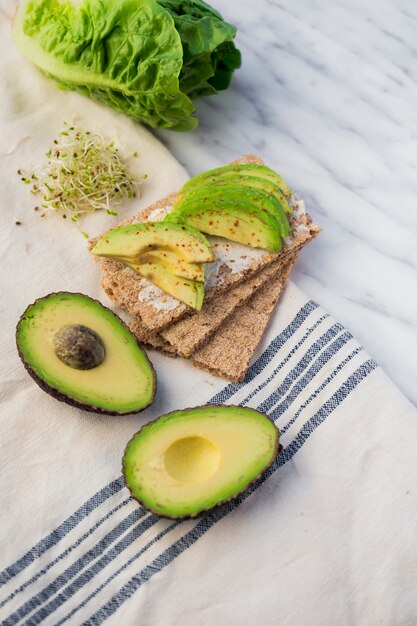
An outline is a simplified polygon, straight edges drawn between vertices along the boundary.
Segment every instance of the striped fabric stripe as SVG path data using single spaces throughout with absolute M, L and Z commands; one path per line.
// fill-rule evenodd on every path
M 337 335 L 342 328 L 339 324 L 333 326 L 312 345 L 297 365 L 285 379 L 281 385 L 263 402 L 257 408 L 263 412 L 268 412 L 280 397 L 281 397 L 288 391 L 292 384 L 298 377 L 321 351 L 328 342 Z M 351 335 L 346 331 L 344 335 L 332 344 L 328 350 L 324 352 L 322 360 L 318 362 L 318 366 L 324 366 L 328 359 L 350 339 Z
M 249 368 L 243 383 L 231 383 L 211 399 L 211 403 L 220 404 L 224 403 L 229 399 L 246 384 L 252 380 L 266 368 L 276 354 L 297 331 L 306 320 L 309 315 L 319 306 L 316 302 L 310 301 L 303 306 L 288 326 L 271 342 L 267 348 L 261 355 Z
M 40 541 L 34 546 L 24 555 L 12 565 L 0 572 L 0 587 L 5 584 L 43 554 L 54 545 L 63 539 L 68 532 L 69 532 L 94 510 L 117 492 L 121 490 L 124 486 L 123 478 L 119 477 L 107 485 L 94 495 L 60 525 L 46 537 Z
M 325 314 L 318 319 L 313 325 L 309 327 L 304 335 L 272 372 L 268 377 L 263 380 L 261 384 L 249 393 L 241 403 L 246 405 L 246 404 L 275 378 L 280 370 L 288 363 L 291 358 L 305 342 L 311 334 L 329 315 Z
M 76 541 L 67 548 L 57 557 L 48 563 L 44 568 L 37 572 L 37 574 L 28 580 L 3 600 L 0 604 L 0 608 L 1 608 L 17 595 L 43 575 L 53 566 L 69 554 L 76 548 L 114 514 L 116 513 L 124 507 L 131 501 L 131 497 L 128 497 L 110 510 L 107 514 L 102 517 L 86 532 Z
M 295 422 L 304 409 L 309 405 L 311 401 L 315 399 L 320 393 L 351 360 L 351 359 L 364 350 L 361 346 L 350 353 L 325 380 L 316 390 L 299 408 L 293 416 L 281 429 L 281 435 L 283 435 Z M 272 411 L 270 415 L 275 421 L 281 415 L 282 406 L 278 406 Z
M 279 404 L 271 411 L 272 407 L 283 395 L 283 393 L 273 393 L 268 402 L 269 407 L 267 410 L 274 419 L 283 413 L 298 397 L 306 386 L 319 374 L 321 370 L 335 354 L 345 346 L 352 338 L 350 333 L 346 332 L 333 342 L 330 345 L 326 350 L 322 350 L 320 354 L 320 358 L 316 360 L 301 378 L 294 386 L 289 394 L 284 401 Z M 297 379 L 300 373 L 306 370 L 304 367 L 300 370 L 295 372 L 295 376 L 291 377 L 290 385 L 287 384 L 287 389 L 284 391 L 288 391 L 290 387 Z
M 162 538 L 179 526 L 180 522 L 165 522 L 150 514 L 141 520 L 147 514 L 143 509 L 137 508 L 112 529 L 96 544 L 75 561 L 45 587 L 22 605 L 2 623 L 9 626 L 29 616 L 25 624 L 38 624 L 53 613 L 83 588 L 99 573 L 111 563 L 141 535 L 159 522 L 156 535 L 148 541 L 85 598 L 56 623 L 64 623 L 80 610 L 108 584 Z M 239 400 L 239 404 L 247 404 L 259 395 L 258 408 L 269 412 L 274 419 L 278 419 L 292 405 L 325 365 L 352 340 L 351 335 L 339 324 L 334 324 L 309 346 L 300 359 L 284 377 L 279 386 L 268 391 L 268 385 L 273 384 L 278 372 L 284 368 L 317 328 L 329 317 L 324 313 L 304 333 L 295 345 L 252 390 Z M 111 614 L 145 581 L 175 558 L 225 515 L 232 510 L 260 485 L 261 481 L 233 503 L 225 506 L 196 524 L 193 529 L 178 539 L 165 551 L 131 578 L 111 600 L 103 605 L 87 623 L 98 624 Z M 277 351 L 298 332 L 318 307 L 317 303 L 309 302 L 301 308 L 290 324 L 271 342 L 265 351 L 253 364 L 244 383 L 227 385 L 210 400 L 214 403 L 225 402 L 235 395 L 242 395 L 249 383 L 277 360 Z M 372 360 L 362 364 L 352 375 L 348 377 L 318 413 L 308 419 L 280 456 L 276 465 L 268 471 L 268 477 L 292 456 L 303 444 L 309 435 L 376 365 Z M 75 513 L 49 535 L 14 564 L 2 572 L 5 582 L 20 572 L 39 555 L 47 551 L 49 546 L 56 544 L 66 535 L 71 524 L 76 525 L 110 497 L 109 488 L 116 494 L 121 477 L 101 490 Z M 62 553 L 13 592 L 3 601 L 2 606 L 21 592 L 77 547 L 105 522 L 109 523 L 110 517 L 125 505 L 120 504 L 111 510 Z M 281 429 L 284 433 L 293 425 L 303 411 L 363 348 L 357 347 L 338 363 L 320 386 L 315 389 Z M 301 446 L 294 448 L 295 443 L 302 440 Z M 267 397 L 260 399 L 266 391 Z M 123 501 L 128 504 L 129 498 Z

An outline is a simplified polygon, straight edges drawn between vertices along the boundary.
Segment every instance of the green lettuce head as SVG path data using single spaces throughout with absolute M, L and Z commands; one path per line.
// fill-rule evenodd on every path
M 19 6 L 13 24 L 14 41 L 21 51 L 42 70 L 57 81 L 61 87 L 76 90 L 121 111 L 149 126 L 191 131 L 198 123 L 192 99 L 200 96 L 214 94 L 228 87 L 234 70 L 240 66 L 240 54 L 233 42 L 237 29 L 224 21 L 220 15 L 201 0 L 82 0 L 75 2 L 68 0 L 32 0 Z

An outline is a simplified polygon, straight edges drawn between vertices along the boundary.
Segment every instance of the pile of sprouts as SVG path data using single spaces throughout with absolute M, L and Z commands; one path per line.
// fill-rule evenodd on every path
M 47 159 L 46 163 L 26 173 L 19 169 L 18 173 L 24 183 L 31 185 L 31 193 L 42 197 L 39 206 L 34 210 L 41 210 L 43 217 L 48 209 L 58 213 L 65 219 L 68 218 L 74 222 L 78 222 L 79 217 L 87 213 L 104 210 L 111 215 L 119 215 L 115 209 L 124 199 L 137 197 L 139 193 L 139 186 L 146 175 L 139 182 L 130 176 L 114 142 L 108 143 L 101 135 L 80 129 L 66 122 L 58 138 L 53 140 L 53 147 L 46 153 Z M 137 157 L 139 153 L 135 152 L 132 156 Z

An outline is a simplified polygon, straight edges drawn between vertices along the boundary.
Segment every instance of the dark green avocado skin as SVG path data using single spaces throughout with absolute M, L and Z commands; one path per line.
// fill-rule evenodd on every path
M 149 407 L 155 399 L 156 391 L 156 383 L 157 379 L 155 370 L 146 353 L 140 345 L 135 337 L 135 340 L 138 346 L 144 353 L 153 374 L 154 382 L 154 391 L 151 399 L 149 403 L 137 411 L 133 411 L 126 413 L 112 410 L 108 410 L 79 402 L 71 397 L 51 387 L 34 372 L 29 363 L 26 362 L 20 349 L 18 338 L 18 330 L 20 321 L 24 318 L 28 309 L 36 304 L 41 300 L 53 295 L 86 296 L 78 292 L 52 292 L 35 300 L 33 303 L 29 304 L 19 319 L 15 336 L 17 349 L 21 360 L 27 372 L 41 389 L 58 401 L 62 402 L 88 412 L 117 416 L 129 415 L 138 413 Z M 88 296 L 92 300 L 96 302 L 105 309 L 109 311 L 119 320 L 120 324 L 124 326 L 132 334 L 123 320 L 107 307 L 97 300 Z
M 136 496 L 132 492 L 127 484 L 125 476 L 125 455 L 123 455 L 122 462 L 122 473 L 126 487 L 130 493 L 131 497 L 139 503 L 144 508 L 160 518 L 184 521 L 203 517 L 221 508 L 231 501 L 234 500 L 243 493 L 247 491 L 251 485 L 261 478 L 273 463 L 279 454 L 283 451 L 283 447 L 279 442 L 280 436 L 280 432 L 271 418 L 267 414 L 263 414 L 275 425 L 278 434 L 276 446 L 270 462 L 254 479 L 247 483 L 244 488 L 232 496 L 207 509 L 203 509 L 194 515 L 177 516 L 159 513 L 155 511 L 150 507 L 146 505 Z M 186 411 L 193 409 L 227 406 L 230 407 L 242 408 L 237 405 L 221 405 L 207 404 L 194 407 L 188 407 L 181 410 Z M 142 432 L 155 421 L 160 418 L 155 419 L 143 426 L 134 434 L 125 446 L 126 450 L 131 441 L 141 432 Z M 163 415 L 168 416 L 174 413 L 179 413 L 177 410 Z

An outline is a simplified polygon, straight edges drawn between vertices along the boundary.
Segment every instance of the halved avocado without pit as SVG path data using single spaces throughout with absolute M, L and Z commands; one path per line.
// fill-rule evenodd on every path
M 126 448 L 123 459 L 123 470 L 126 484 L 134 498 L 151 511 L 163 517 L 178 518 L 195 517 L 236 497 L 264 473 L 276 458 L 279 450 L 279 430 L 268 416 L 253 409 L 236 406 L 208 405 L 169 413 L 146 425 L 131 439 Z
M 113 415 L 124 415 L 141 411 L 152 403 L 156 389 L 156 378 L 154 370 L 145 352 L 141 349 L 132 333 L 116 315 L 96 300 L 80 293 L 58 292 L 42 297 L 26 308 L 17 325 L 16 338 L 19 354 L 28 372 L 42 389 L 57 399 L 88 411 Z

